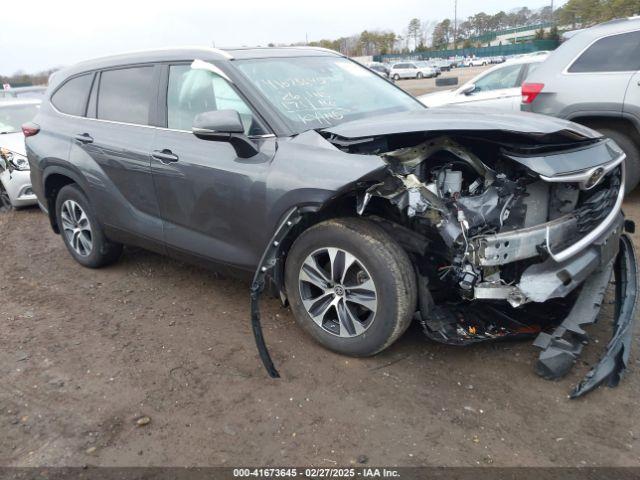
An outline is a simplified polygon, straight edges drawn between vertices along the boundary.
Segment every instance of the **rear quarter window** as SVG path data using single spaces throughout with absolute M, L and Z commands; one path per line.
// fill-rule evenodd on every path
M 571 73 L 621 72 L 640 70 L 640 31 L 634 31 L 610 36 L 599 39 L 594 43 L 574 61 L 568 70 Z
M 72 115 L 80 116 L 84 116 L 86 108 L 89 93 L 92 83 L 94 74 L 91 73 L 72 78 L 63 84 L 52 96 L 51 101 L 55 108 L 61 112 Z

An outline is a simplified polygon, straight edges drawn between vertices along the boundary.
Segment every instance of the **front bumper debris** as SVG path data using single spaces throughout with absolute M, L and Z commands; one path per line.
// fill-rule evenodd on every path
M 635 252 L 631 240 L 625 235 L 621 235 L 619 242 L 619 251 L 616 257 L 604 264 L 586 280 L 572 309 L 563 322 L 551 333 L 540 333 L 533 344 L 543 349 L 536 365 L 536 373 L 548 379 L 556 379 L 565 375 L 571 368 L 580 354 L 589 337 L 582 327 L 596 322 L 612 275 L 615 281 L 615 292 L 614 333 L 601 359 L 571 393 L 571 398 L 577 398 L 605 383 L 610 387 L 617 386 L 628 364 L 637 300 L 637 269 Z

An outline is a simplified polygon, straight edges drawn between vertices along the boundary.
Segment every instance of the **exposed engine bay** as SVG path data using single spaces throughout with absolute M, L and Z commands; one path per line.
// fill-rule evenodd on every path
M 392 235 L 409 255 L 417 275 L 419 312 L 415 313 L 428 339 L 451 345 L 467 345 L 486 341 L 535 337 L 534 345 L 542 349 L 535 371 L 546 379 L 559 379 L 571 369 L 589 338 L 583 327 L 596 322 L 606 293 L 613 281 L 615 309 L 614 334 L 602 358 L 570 395 L 575 398 L 605 383 L 616 386 L 628 362 L 637 295 L 636 263 L 633 247 L 625 232 L 636 228 L 620 213 L 624 192 L 624 154 L 614 142 L 605 138 L 575 135 L 571 132 L 537 134 L 500 130 L 401 131 L 401 123 L 395 132 L 368 136 L 340 134 L 350 130 L 356 134 L 361 125 L 317 132 L 334 147 L 349 155 L 374 156 L 385 161 L 381 173 L 351 186 L 347 194 L 355 205 L 355 214 L 377 223 Z M 259 330 L 257 296 L 267 274 L 279 285 L 278 264 L 286 255 L 279 246 L 298 222 L 304 223 L 305 212 L 294 208 L 276 232 L 254 278 L 252 319 L 261 356 L 272 377 L 277 375 Z
M 447 344 L 462 345 L 483 341 L 537 335 L 544 337 L 568 317 L 579 302 L 581 291 L 594 287 L 602 296 L 610 280 L 624 227 L 623 216 L 619 213 L 623 190 L 623 153 L 605 140 L 577 144 L 530 146 L 462 134 L 432 136 L 422 139 L 417 135 L 360 139 L 352 143 L 339 138 L 328 139 L 347 153 L 375 153 L 386 161 L 389 174 L 383 181 L 372 185 L 358 194 L 357 213 L 370 218 L 396 233 L 403 247 L 410 253 L 419 277 L 419 315 L 425 334 L 433 340 Z M 532 169 L 532 157 L 545 157 L 548 163 L 556 155 L 566 158 L 593 149 L 592 153 L 603 153 L 602 146 L 609 150 L 603 164 L 579 175 L 570 172 L 548 177 Z M 587 337 L 580 329 L 572 339 L 571 354 L 561 352 L 541 359 L 536 370 L 546 378 L 557 378 L 567 373 Z M 598 286 L 584 286 L 595 272 L 601 272 Z M 537 345 L 548 349 L 553 342 L 538 340 Z M 596 322 L 598 308 L 589 323 Z

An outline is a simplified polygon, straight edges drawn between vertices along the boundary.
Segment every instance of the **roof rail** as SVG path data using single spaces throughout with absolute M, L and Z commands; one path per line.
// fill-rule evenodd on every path
M 344 55 L 337 51 L 322 47 L 310 46 L 293 46 L 291 47 L 284 47 L 287 48 L 308 49 L 313 50 L 324 51 L 336 55 L 340 56 L 344 56 Z

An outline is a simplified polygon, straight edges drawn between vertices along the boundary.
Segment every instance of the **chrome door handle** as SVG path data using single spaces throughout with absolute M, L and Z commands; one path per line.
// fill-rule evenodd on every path
M 172 150 L 164 149 L 162 150 L 155 150 L 150 154 L 155 158 L 163 163 L 171 163 L 179 161 L 179 157 L 170 151 Z
M 86 144 L 93 143 L 93 139 L 88 133 L 84 133 L 82 134 L 78 134 L 74 136 L 75 140 L 83 144 Z

